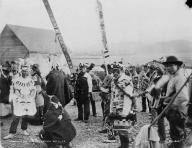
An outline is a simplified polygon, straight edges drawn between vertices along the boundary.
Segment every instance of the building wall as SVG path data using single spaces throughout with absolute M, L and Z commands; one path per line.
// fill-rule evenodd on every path
M 6 26 L 2 32 L 1 34 L 0 41 L 0 62 L 3 63 L 6 61 L 12 61 L 18 58 L 24 58 L 28 56 L 28 52 L 26 51 L 28 51 L 21 41 L 17 38 L 17 36 L 9 29 L 10 28 Z

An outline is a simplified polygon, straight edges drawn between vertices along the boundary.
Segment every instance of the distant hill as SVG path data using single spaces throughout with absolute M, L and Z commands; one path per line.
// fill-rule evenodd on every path
M 182 60 L 184 60 L 187 65 L 192 65 L 192 41 L 182 40 L 173 40 L 171 41 L 159 42 L 151 44 L 146 44 L 134 42 L 120 43 L 111 44 L 109 47 L 110 47 L 110 54 L 113 56 L 123 57 L 126 62 L 135 63 L 144 63 L 149 61 L 150 60 L 156 59 L 161 57 L 163 56 L 174 55 L 181 59 Z M 85 52 L 81 52 L 80 54 L 76 54 L 74 55 L 83 56 L 101 56 L 101 51 L 96 49 L 97 46 L 91 48 L 93 49 Z
M 150 55 L 154 57 L 160 57 L 164 56 L 173 55 L 177 56 L 179 59 L 183 60 L 186 64 L 187 65 L 192 65 L 192 43 L 191 41 L 181 40 L 176 40 L 172 41 L 166 42 L 161 42 L 148 46 L 148 48 L 144 49 L 143 53 L 148 53 Z

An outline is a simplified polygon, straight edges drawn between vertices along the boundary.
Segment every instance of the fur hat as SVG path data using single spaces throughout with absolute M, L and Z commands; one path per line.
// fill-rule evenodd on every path
M 184 63 L 183 62 L 179 60 L 178 59 L 177 57 L 173 56 L 168 56 L 165 62 L 163 62 L 163 65 L 174 64 L 180 66 Z
M 58 104 L 59 103 L 59 99 L 54 95 L 55 96 L 52 96 L 50 100 L 51 100 L 51 102 Z
M 31 67 L 33 71 L 35 71 L 39 70 L 39 65 L 37 64 L 33 64 Z
M 90 67 L 87 67 L 88 70 L 92 70 L 95 66 L 95 65 L 96 64 L 92 63 L 88 66 Z

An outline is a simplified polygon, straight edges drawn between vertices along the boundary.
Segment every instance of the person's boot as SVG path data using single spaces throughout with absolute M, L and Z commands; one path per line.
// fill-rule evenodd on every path
M 146 112 L 146 107 L 147 109 L 146 104 L 146 98 L 144 97 L 142 97 L 142 111 L 140 112 Z
M 184 142 L 182 141 L 178 142 L 172 142 L 170 146 L 168 147 L 171 148 L 186 148 L 184 146 Z
M 107 133 L 107 129 L 103 129 L 97 132 L 101 133 Z
M 107 135 L 108 139 L 103 141 L 105 142 L 103 143 L 115 143 L 116 142 L 116 138 L 113 132 L 113 131 L 108 130 L 107 133 L 108 131 L 108 137 Z
M 23 130 L 22 133 L 23 135 L 27 136 L 31 135 L 25 130 Z
M 89 120 L 83 120 L 84 123 L 89 123 Z
M 119 135 L 120 139 L 121 146 L 118 148 L 129 148 L 129 140 L 128 135 Z
M 63 145 L 63 147 L 61 148 L 73 148 L 69 145 L 71 144 L 70 143 Z
M 13 139 L 14 138 L 16 134 L 9 133 L 7 136 L 3 137 L 3 140 Z
M 76 119 L 73 120 L 75 121 L 82 121 L 84 120 L 80 118 L 76 118 Z

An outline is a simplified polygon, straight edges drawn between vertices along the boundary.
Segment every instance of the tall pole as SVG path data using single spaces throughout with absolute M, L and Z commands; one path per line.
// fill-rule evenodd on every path
M 106 73 L 108 74 L 108 69 L 106 64 L 105 59 L 109 57 L 109 49 L 108 48 L 106 35 L 105 28 L 104 20 L 102 6 L 101 2 L 98 0 L 97 0 L 98 14 L 99 12 L 100 27 L 102 36 L 102 40 L 104 48 L 103 52 L 102 50 L 104 60 L 104 64 L 106 69 Z
M 55 31 L 56 37 L 57 38 L 59 42 L 63 53 L 66 59 L 68 65 L 71 72 L 71 73 L 75 72 L 73 70 L 73 66 L 72 61 L 69 55 L 67 47 L 64 42 L 64 40 L 62 36 L 61 32 L 58 26 L 55 18 L 53 14 L 52 10 L 48 1 L 49 0 L 43 0 L 44 5 L 46 9 L 52 24 Z

